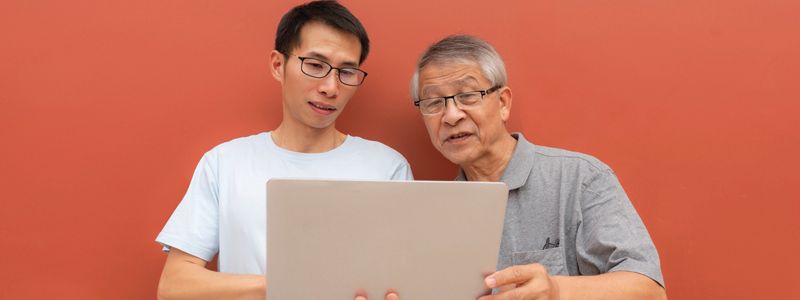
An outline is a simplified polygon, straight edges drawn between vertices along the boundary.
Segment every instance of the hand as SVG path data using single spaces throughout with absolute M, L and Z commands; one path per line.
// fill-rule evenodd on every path
M 559 290 L 556 282 L 547 272 L 545 266 L 535 263 L 534 264 L 513 266 L 497 272 L 485 278 L 485 283 L 487 288 L 499 288 L 500 292 L 495 295 L 481 296 L 478 300 L 534 299 L 541 300 L 555 300 L 559 299 Z
M 385 300 L 399 300 L 399 296 L 395 290 L 388 290 L 385 296 Z M 367 300 L 367 298 L 366 294 L 363 290 L 359 290 L 356 294 L 355 300 Z

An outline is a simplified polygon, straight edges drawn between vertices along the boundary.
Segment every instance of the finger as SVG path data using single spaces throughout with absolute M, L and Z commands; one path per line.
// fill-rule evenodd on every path
M 359 288 L 356 292 L 356 295 L 355 300 L 367 300 L 366 296 L 366 292 L 363 288 Z
M 511 290 L 517 287 L 517 285 L 515 284 L 507 284 L 509 285 L 504 285 L 499 287 L 498 289 L 498 293 L 500 293 Z
M 547 275 L 541 276 L 537 274 L 534 278 L 522 285 L 508 289 L 501 290 L 493 299 L 494 300 L 530 299 L 550 299 L 551 291 Z
M 496 299 L 492 297 L 492 295 L 493 289 L 487 289 L 484 293 L 479 295 L 477 300 L 487 300 Z M 516 285 L 512 284 L 508 285 L 505 285 L 498 288 L 497 287 L 498 293 L 498 294 L 516 288 Z
M 390 288 L 387 292 L 385 296 L 385 300 L 399 300 L 399 297 L 398 293 L 396 289 Z
M 478 299 L 481 299 L 482 297 L 491 295 L 492 291 L 492 288 L 486 288 L 484 291 L 477 295 Z M 486 278 L 494 273 L 494 271 L 483 271 L 485 272 L 481 272 L 483 278 L 486 279 Z
M 493 295 L 492 300 L 506 300 L 527 299 L 537 299 L 531 295 L 525 293 L 522 288 L 515 288 L 510 290 Z
M 516 265 L 494 273 L 486 278 L 485 281 L 486 286 L 490 288 L 494 288 L 505 285 L 512 284 L 521 284 L 526 282 L 537 276 L 546 276 L 546 269 L 540 264 L 531 264 L 527 265 Z

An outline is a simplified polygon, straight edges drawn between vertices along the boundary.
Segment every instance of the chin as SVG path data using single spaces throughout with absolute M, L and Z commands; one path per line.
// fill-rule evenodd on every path
M 336 118 L 334 115 L 334 118 L 327 120 L 312 120 L 308 122 L 306 122 L 307 126 L 318 129 L 324 129 L 330 127 L 335 123 Z
M 452 163 L 461 166 L 469 162 L 468 155 L 465 154 L 467 153 L 442 153 L 444 157 Z

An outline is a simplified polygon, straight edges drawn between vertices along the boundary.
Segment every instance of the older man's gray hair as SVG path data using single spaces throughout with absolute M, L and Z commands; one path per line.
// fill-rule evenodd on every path
M 430 46 L 424 54 L 420 57 L 411 80 L 410 92 L 412 101 L 419 100 L 419 76 L 420 70 L 429 65 L 452 64 L 476 64 L 482 71 L 484 76 L 491 82 L 491 86 L 504 86 L 507 82 L 507 75 L 504 63 L 497 51 L 487 42 L 477 37 L 466 35 L 451 35 Z

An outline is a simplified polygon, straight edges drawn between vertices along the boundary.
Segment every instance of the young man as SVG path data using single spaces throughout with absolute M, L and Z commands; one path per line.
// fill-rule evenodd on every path
M 450 36 L 432 45 L 420 58 L 411 85 L 411 93 L 419 109 L 433 145 L 443 156 L 461 168 L 457 180 L 505 182 L 510 189 L 497 267 L 499 271 L 485 278 L 486 288 L 498 289 L 496 294 L 483 296 L 479 300 L 523 299 L 666 299 L 658 254 L 644 225 L 611 169 L 600 161 L 588 155 L 531 144 L 521 133 L 510 133 L 505 126 L 511 112 L 512 96 L 503 61 L 492 46 L 480 39 L 469 36 Z
M 335 128 L 335 121 L 368 73 L 358 69 L 368 55 L 369 40 L 360 22 L 344 7 L 333 1 L 317 1 L 296 7 L 283 16 L 277 30 L 275 48 L 270 55 L 271 74 L 282 86 L 283 119 L 279 126 L 272 131 L 233 140 L 217 146 L 205 154 L 198 165 L 186 194 L 156 239 L 169 252 L 158 288 L 158 299 L 264 299 L 267 283 L 265 277 L 265 198 L 265 184 L 269 178 L 283 177 L 365 179 L 412 179 L 411 171 L 405 157 L 383 144 L 344 134 Z M 217 255 L 219 272 L 208 270 L 205 265 Z

